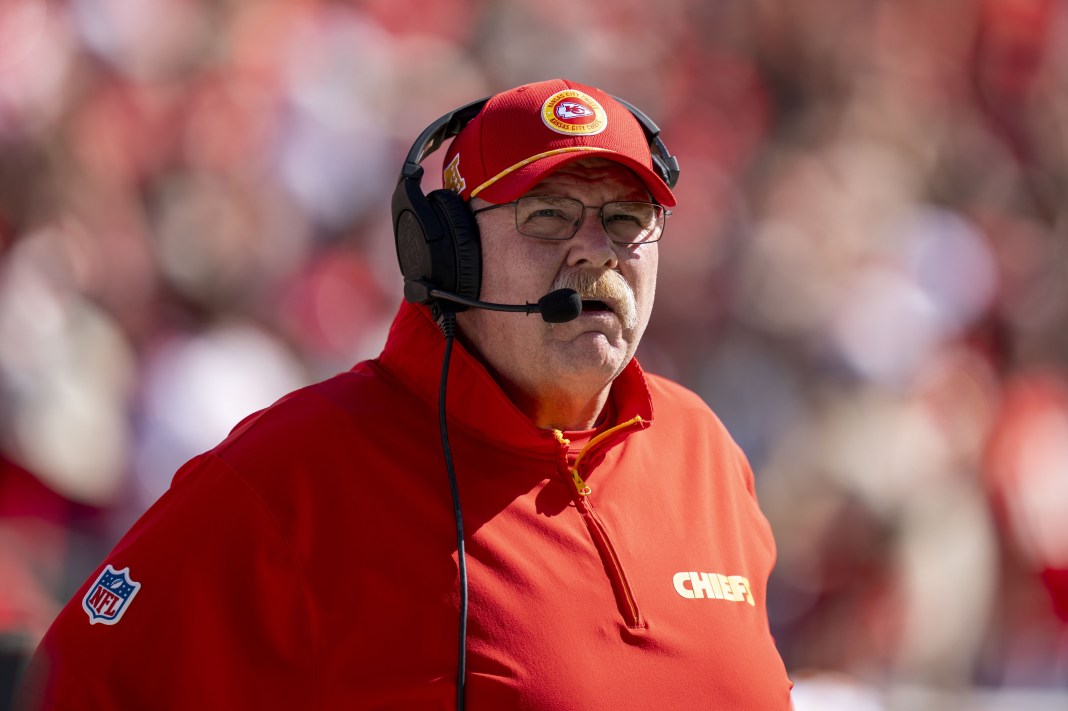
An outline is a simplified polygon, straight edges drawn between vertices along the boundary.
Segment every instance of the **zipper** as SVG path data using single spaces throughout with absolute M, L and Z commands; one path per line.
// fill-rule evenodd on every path
M 629 581 L 605 527 L 593 508 L 589 499 L 585 497 L 579 500 L 577 505 L 600 553 L 608 569 L 613 589 L 616 595 L 618 607 L 628 627 L 632 628 L 643 628 L 645 624 L 633 593 L 632 587 Z
M 637 416 L 629 420 L 605 431 L 592 438 L 582 449 L 576 457 L 574 464 L 568 467 L 568 472 L 576 494 L 576 505 L 589 531 L 608 573 L 619 610 L 629 628 L 643 628 L 645 624 L 628 578 L 606 528 L 593 506 L 590 496 L 592 489 L 583 479 L 580 472 L 580 466 L 584 457 L 601 442 L 625 429 L 642 423 L 642 418 Z M 555 436 L 564 449 L 563 454 L 566 465 L 566 449 L 570 443 L 559 430 L 554 430 Z
M 584 481 L 580 474 L 579 468 L 584 457 L 600 443 L 612 436 L 632 426 L 643 422 L 641 415 L 608 429 L 592 438 L 580 451 L 575 460 L 574 464 L 568 467 L 572 482 L 579 497 L 587 497 L 592 491 L 588 484 Z M 570 443 L 563 435 L 561 430 L 553 430 L 554 434 L 561 445 L 566 448 Z

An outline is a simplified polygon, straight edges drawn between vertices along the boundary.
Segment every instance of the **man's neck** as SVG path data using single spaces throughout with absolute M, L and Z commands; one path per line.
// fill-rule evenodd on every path
M 541 393 L 539 397 L 532 397 L 503 385 L 505 391 L 521 411 L 540 429 L 557 429 L 563 431 L 577 431 L 591 429 L 595 427 L 609 397 L 610 383 L 598 392 L 583 396 L 570 392 Z
M 477 347 L 460 331 L 463 347 L 480 360 L 509 399 L 540 429 L 558 429 L 562 431 L 580 431 L 594 427 L 608 399 L 612 384 L 617 373 L 599 383 L 591 383 L 589 379 L 561 377 L 551 385 L 530 383 L 522 384 L 513 381 L 479 353 Z

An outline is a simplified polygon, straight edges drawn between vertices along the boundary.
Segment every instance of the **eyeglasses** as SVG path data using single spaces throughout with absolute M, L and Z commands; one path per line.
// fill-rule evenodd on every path
M 571 239 L 582 225 L 586 210 L 598 210 L 601 223 L 612 241 L 621 245 L 634 245 L 656 242 L 661 238 L 666 218 L 671 213 L 661 205 L 637 201 L 615 201 L 606 203 L 599 207 L 585 205 L 577 199 L 554 196 L 526 196 L 512 202 L 499 204 L 473 210 L 474 214 L 514 205 L 517 231 L 521 234 L 538 239 L 560 241 Z

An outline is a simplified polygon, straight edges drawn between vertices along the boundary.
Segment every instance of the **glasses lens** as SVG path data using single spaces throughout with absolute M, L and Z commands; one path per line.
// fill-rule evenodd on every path
M 523 197 L 516 202 L 516 222 L 518 231 L 522 234 L 540 239 L 565 240 L 573 236 L 582 218 L 583 206 L 579 201 L 568 198 L 546 196 Z
M 614 241 L 626 243 L 638 243 L 658 240 L 660 236 L 664 213 L 664 208 L 659 205 L 643 202 L 613 202 L 604 204 L 602 213 L 605 230 Z

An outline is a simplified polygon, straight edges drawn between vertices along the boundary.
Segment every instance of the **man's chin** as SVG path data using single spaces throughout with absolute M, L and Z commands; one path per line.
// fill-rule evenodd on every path
M 597 330 L 581 331 L 568 340 L 557 342 L 557 351 L 559 365 L 562 371 L 577 374 L 585 373 L 595 378 L 607 374 L 611 377 L 618 372 L 630 357 L 630 350 L 627 343 L 618 336 L 613 336 Z

